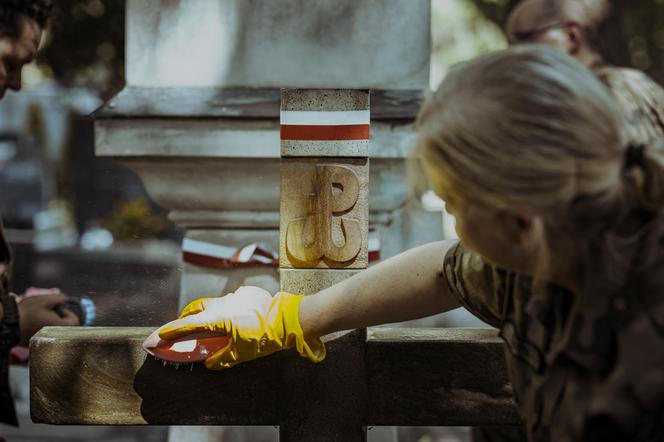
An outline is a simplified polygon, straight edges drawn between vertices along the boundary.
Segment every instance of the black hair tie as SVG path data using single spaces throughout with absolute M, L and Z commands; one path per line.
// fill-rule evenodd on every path
M 642 144 L 637 144 L 633 143 L 628 146 L 625 159 L 625 167 L 628 171 L 634 168 L 634 167 L 645 168 L 645 156 L 644 152 L 645 146 Z

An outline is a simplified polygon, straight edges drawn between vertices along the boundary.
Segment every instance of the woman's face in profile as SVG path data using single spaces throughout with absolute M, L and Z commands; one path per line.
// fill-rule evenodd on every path
M 428 176 L 436 194 L 444 200 L 446 211 L 455 218 L 455 229 L 459 238 L 467 248 L 481 255 L 486 262 L 501 268 L 530 274 L 534 271 L 533 248 L 530 239 L 532 237 L 531 226 L 525 215 L 520 215 L 517 210 L 513 213 L 507 210 L 500 211 L 472 203 L 472 199 L 464 195 L 463 190 L 454 192 L 442 183 L 450 182 L 442 178 L 439 171 L 434 171 L 429 168 Z

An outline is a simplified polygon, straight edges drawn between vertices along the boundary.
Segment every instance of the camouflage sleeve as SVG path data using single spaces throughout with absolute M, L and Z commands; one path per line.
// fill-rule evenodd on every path
M 495 327 L 499 328 L 504 316 L 505 295 L 504 284 L 505 278 L 503 273 L 487 263 L 477 254 L 468 250 L 459 242 L 447 252 L 444 262 L 444 271 L 450 293 L 458 299 L 463 306 L 480 319 Z
M 631 142 L 642 144 L 648 144 L 654 139 L 664 137 L 664 89 L 642 72 L 637 70 L 624 68 L 604 67 L 596 71 L 597 76 L 607 87 L 617 102 L 625 120 L 627 134 Z

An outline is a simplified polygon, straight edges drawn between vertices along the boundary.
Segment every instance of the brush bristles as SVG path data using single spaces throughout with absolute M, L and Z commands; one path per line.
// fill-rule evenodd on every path
M 164 367 L 169 366 L 174 366 L 176 370 L 182 365 L 190 367 L 190 371 L 193 371 L 194 365 L 194 363 L 180 362 L 172 362 L 161 359 L 155 356 L 152 357 L 157 361 L 161 361 Z

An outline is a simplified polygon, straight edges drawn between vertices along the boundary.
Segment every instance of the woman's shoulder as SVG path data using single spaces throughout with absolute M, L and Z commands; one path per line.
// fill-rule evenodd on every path
M 664 136 L 664 89 L 646 74 L 636 69 L 604 66 L 594 70 L 598 78 L 605 84 L 616 101 L 622 114 L 626 120 L 627 129 L 631 142 L 640 143 L 649 143 L 652 139 Z
M 514 283 L 523 276 L 499 268 L 487 262 L 482 256 L 466 247 L 461 241 L 447 250 L 444 262 L 444 273 L 451 294 L 457 298 L 466 309 L 485 322 L 499 329 L 512 303 L 512 299 L 517 296 L 522 285 Z
M 633 68 L 610 66 L 605 65 L 594 69 L 594 72 L 599 79 L 608 86 L 618 87 L 621 86 L 631 91 L 646 91 L 650 93 L 656 93 L 662 90 L 660 86 L 650 77 L 642 71 Z

